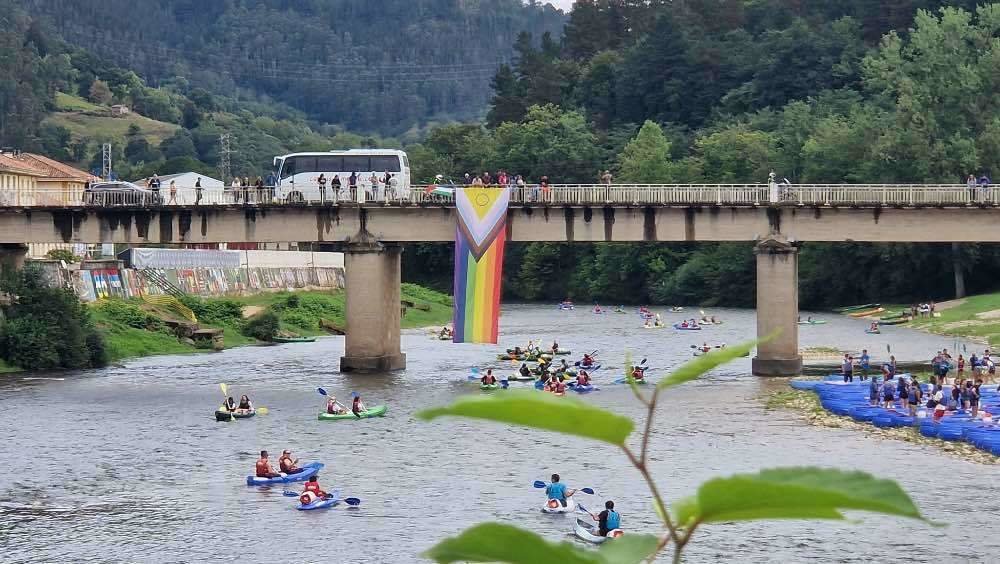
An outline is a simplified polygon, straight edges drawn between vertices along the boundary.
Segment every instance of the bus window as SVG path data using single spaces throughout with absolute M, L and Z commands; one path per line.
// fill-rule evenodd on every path
M 342 156 L 319 156 L 317 159 L 316 171 L 319 172 L 333 173 L 342 171 L 344 165 Z
M 402 154 L 403 166 L 408 169 L 410 167 L 408 159 L 408 156 L 404 154 L 403 156 Z
M 349 156 L 344 156 L 344 166 L 341 170 L 345 172 L 371 172 L 374 170 L 370 166 L 370 158 L 367 156 L 361 156 L 351 155 Z
M 296 174 L 296 164 L 299 157 L 288 157 L 288 158 L 284 160 L 280 173 L 280 178 L 285 179 L 290 177 Z
M 388 171 L 391 172 L 400 172 L 400 166 L 399 157 L 395 156 L 371 156 L 371 171 L 382 172 Z

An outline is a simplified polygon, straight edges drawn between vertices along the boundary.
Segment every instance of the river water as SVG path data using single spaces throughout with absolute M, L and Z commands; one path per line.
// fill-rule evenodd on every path
M 595 508 L 614 498 L 628 530 L 655 532 L 656 518 L 639 476 L 613 447 L 576 438 L 455 418 L 422 423 L 412 416 L 419 408 L 447 403 L 460 394 L 481 393 L 465 380 L 471 366 L 505 365 L 491 360 L 502 346 L 454 345 L 412 330 L 403 337 L 409 363 L 406 372 L 376 377 L 336 373 L 344 339 L 331 336 L 310 344 L 243 348 L 214 354 L 147 358 L 103 370 L 0 380 L 0 453 L 8 468 L 0 477 L 0 560 L 7 562 L 116 562 L 297 561 L 420 562 L 419 553 L 438 540 L 482 520 L 513 522 L 555 539 L 570 539 L 572 517 L 540 514 L 541 495 L 530 483 L 559 471 L 570 486 L 595 488 L 600 495 L 579 500 Z M 703 379 L 669 391 L 652 433 L 652 465 L 667 500 L 685 496 L 710 477 L 777 466 L 814 465 L 863 470 L 900 481 L 930 519 L 951 524 L 946 529 L 888 517 L 856 514 L 862 522 L 759 522 L 705 527 L 688 548 L 687 562 L 944 562 L 996 562 L 1000 557 L 996 518 L 1000 510 L 1000 473 L 995 466 L 974 465 L 925 447 L 873 438 L 862 433 L 808 426 L 793 412 L 763 410 L 761 396 L 787 387 L 785 379 L 764 380 L 749 375 L 750 359 L 740 359 Z M 725 324 L 696 333 L 642 329 L 636 315 L 596 315 L 536 306 L 504 306 L 502 343 L 511 345 L 558 334 L 561 346 L 580 352 L 598 349 L 604 362 L 620 366 L 625 349 L 647 357 L 658 372 L 691 358 L 691 344 L 737 342 L 755 335 L 753 311 L 715 310 Z M 324 461 L 321 484 L 364 500 L 360 508 L 298 513 L 281 491 L 249 488 L 243 483 L 262 447 L 275 456 L 287 447 L 304 460 Z M 883 352 L 888 345 L 900 360 L 926 359 L 939 347 L 957 347 L 951 340 L 893 327 L 872 339 L 863 333 L 865 322 L 827 315 L 830 324 L 801 328 L 802 346 L 829 345 Z M 330 423 L 315 420 L 324 403 L 315 387 L 331 389 L 343 398 L 358 390 L 370 406 L 385 402 L 391 407 L 386 418 Z M 228 382 L 234 395 L 246 392 L 270 414 L 234 423 L 215 423 L 212 413 L 222 397 L 217 383 Z M 643 412 L 627 388 L 608 384 L 619 374 L 602 369 L 594 374 L 602 389 L 583 400 L 640 419 Z M 664 314 L 669 322 L 682 314 Z

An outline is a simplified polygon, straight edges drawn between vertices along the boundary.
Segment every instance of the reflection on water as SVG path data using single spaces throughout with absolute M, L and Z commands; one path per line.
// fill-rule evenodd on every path
M 483 519 L 513 522 L 558 540 L 572 531 L 572 517 L 545 515 L 538 511 L 542 496 L 530 483 L 558 471 L 570 485 L 595 487 L 599 496 L 581 501 L 599 507 L 605 498 L 615 500 L 629 530 L 653 531 L 657 520 L 639 476 L 611 446 L 548 433 L 463 420 L 416 421 L 412 414 L 422 407 L 446 403 L 459 394 L 481 392 L 465 381 L 471 366 L 515 367 L 492 359 L 504 346 L 454 345 L 413 330 L 404 336 L 409 370 L 386 376 L 344 375 L 334 371 L 343 350 L 343 338 L 324 338 L 315 343 L 239 349 L 211 355 L 157 357 L 131 361 L 124 368 L 0 380 L 0 451 L 9 468 L 0 477 L 0 542 L 5 562 L 73 561 L 191 562 L 242 558 L 299 561 L 410 562 L 435 541 Z M 709 377 L 668 392 L 652 437 L 652 466 L 668 500 L 687 495 L 708 477 L 781 465 L 819 465 L 861 469 L 901 481 L 930 518 L 953 525 L 943 530 L 885 517 L 862 515 L 863 524 L 787 522 L 718 525 L 702 530 L 689 548 L 688 562 L 881 562 L 900 557 L 915 562 L 988 562 L 1000 554 L 1000 538 L 989 532 L 1000 502 L 997 468 L 971 464 L 907 443 L 877 440 L 857 433 L 806 426 L 793 413 L 763 411 L 760 395 L 786 386 L 785 380 L 762 380 L 749 375 L 750 359 L 740 359 Z M 692 344 L 742 341 L 755 335 L 753 311 L 712 310 L 727 323 L 696 333 L 641 329 L 638 317 L 531 306 L 505 306 L 502 328 L 505 346 L 558 336 L 560 344 L 579 353 L 598 349 L 603 362 L 620 367 L 625 349 L 646 357 L 660 372 L 690 358 Z M 244 480 L 261 448 L 276 452 L 288 447 L 301 459 L 326 462 L 320 483 L 364 500 L 358 511 L 298 512 L 280 490 L 246 488 Z M 829 324 L 801 328 L 802 346 L 831 345 L 847 349 L 891 350 L 899 359 L 924 359 L 941 347 L 957 348 L 952 340 L 889 327 L 879 336 L 864 335 L 864 321 L 828 316 Z M 324 406 L 318 385 L 344 397 L 357 390 L 369 404 L 389 403 L 388 417 L 363 421 L 318 422 L 315 414 Z M 248 393 L 271 413 L 244 422 L 216 423 L 211 413 L 222 399 L 217 383 L 228 382 L 233 394 Z M 638 418 L 643 412 L 625 387 L 609 384 L 619 373 L 603 369 L 594 374 L 602 390 L 583 400 Z M 685 315 L 663 313 L 668 322 Z

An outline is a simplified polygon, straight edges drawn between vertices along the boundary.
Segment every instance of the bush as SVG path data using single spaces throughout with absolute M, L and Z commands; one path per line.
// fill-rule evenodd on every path
M 238 302 L 231 300 L 204 300 L 196 297 L 186 296 L 179 300 L 194 312 L 199 322 L 211 325 L 235 324 L 242 320 L 242 312 L 243 306 Z
M 10 363 L 29 370 L 74 369 L 102 366 L 106 361 L 103 339 L 92 323 L 88 310 L 69 289 L 48 287 L 37 269 L 29 266 L 21 271 L 6 275 L 0 282 L 0 293 L 6 293 L 13 297 L 13 301 L 2 309 L 7 321 L 0 331 L 0 357 Z
M 254 338 L 263 341 L 268 341 L 272 340 L 279 330 L 280 324 L 278 316 L 273 312 L 269 310 L 265 310 L 247 320 L 244 324 L 241 331 L 245 336 Z
M 134 304 L 119 300 L 111 300 L 103 301 L 98 307 L 98 310 L 111 321 L 123 324 L 134 328 L 155 331 L 162 329 L 163 325 L 162 321 L 155 316 L 143 310 Z
M 319 320 L 304 312 L 296 311 L 286 312 L 282 317 L 282 321 L 287 325 L 307 329 L 317 329 L 319 325 Z
M 46 253 L 46 258 L 54 260 L 61 260 L 69 264 L 80 262 L 81 258 L 68 249 L 52 249 Z
M 299 294 L 294 294 L 289 295 L 285 300 L 285 306 L 288 308 L 298 308 L 301 302 Z

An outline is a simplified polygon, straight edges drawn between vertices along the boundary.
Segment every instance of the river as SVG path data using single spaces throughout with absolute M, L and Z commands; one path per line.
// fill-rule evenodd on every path
M 479 390 L 465 381 L 471 365 L 487 366 L 501 346 L 456 345 L 431 339 L 421 330 L 404 334 L 409 369 L 383 377 L 337 374 L 344 338 L 331 336 L 310 344 L 241 348 L 214 354 L 145 358 L 104 370 L 39 376 L 10 375 L 0 380 L 0 450 L 9 470 L 0 475 L 0 546 L 4 562 L 114 562 L 299 561 L 416 562 L 422 550 L 474 523 L 489 520 L 513 522 L 555 539 L 570 537 L 572 518 L 539 513 L 543 496 L 530 483 L 558 471 L 571 486 L 595 488 L 600 495 L 580 501 L 597 508 L 614 498 L 628 530 L 655 532 L 656 517 L 640 477 L 614 447 L 571 437 L 468 420 L 417 421 L 413 412 Z M 764 380 L 749 375 L 750 359 L 740 359 L 707 377 L 667 392 L 651 437 L 653 469 L 666 499 L 682 498 L 710 477 L 777 466 L 814 465 L 863 470 L 900 481 L 928 517 L 951 526 L 939 529 L 913 521 L 859 513 L 862 523 L 773 521 L 704 527 L 688 547 L 687 562 L 880 562 L 901 558 L 911 562 L 982 562 L 1000 559 L 1000 538 L 995 534 L 1000 495 L 997 467 L 972 464 L 927 447 L 876 439 L 862 433 L 809 426 L 795 412 L 763 410 L 761 397 L 787 386 L 785 379 Z M 620 367 L 625 348 L 647 357 L 658 373 L 691 357 L 691 344 L 737 342 L 755 335 L 753 311 L 713 310 L 726 323 L 695 334 L 643 329 L 637 315 L 602 315 L 537 306 L 504 306 L 501 343 L 511 345 L 558 334 L 561 346 L 580 352 L 599 349 L 602 360 Z M 325 462 L 320 483 L 364 500 L 357 510 L 298 512 L 280 491 L 245 487 L 244 481 L 262 447 L 276 455 L 288 447 L 300 458 Z M 801 328 L 802 346 L 824 345 L 885 351 L 888 344 L 900 360 L 926 359 L 939 347 L 955 347 L 955 341 L 892 326 L 879 336 L 864 335 L 865 322 L 825 314 L 830 324 Z M 333 390 L 343 398 L 358 390 L 370 406 L 385 402 L 391 407 L 386 418 L 332 423 L 315 420 L 324 402 L 316 386 Z M 216 423 L 211 415 L 221 398 L 218 382 L 228 382 L 232 394 L 248 393 L 271 413 L 235 423 Z M 602 389 L 583 400 L 640 419 L 642 410 L 625 386 L 608 385 L 619 374 L 602 369 L 594 374 Z M 664 314 L 669 322 L 682 314 Z

